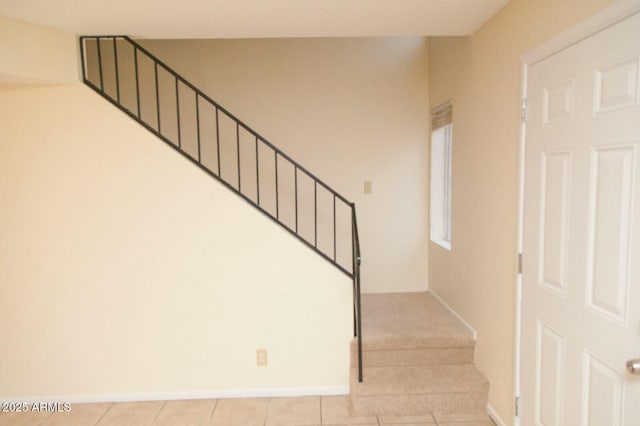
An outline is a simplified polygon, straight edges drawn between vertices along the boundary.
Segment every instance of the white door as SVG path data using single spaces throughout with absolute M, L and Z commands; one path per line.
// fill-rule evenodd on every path
M 528 110 L 526 141 L 524 219 L 524 245 L 521 366 L 521 425 L 640 426 L 640 375 L 627 372 L 626 361 L 640 357 L 640 16 L 637 14 L 529 67 L 527 84 Z

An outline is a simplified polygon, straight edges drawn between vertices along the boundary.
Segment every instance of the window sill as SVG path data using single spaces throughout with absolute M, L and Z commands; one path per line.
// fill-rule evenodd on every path
M 451 251 L 451 242 L 446 240 L 431 240 L 433 243 L 449 251 Z

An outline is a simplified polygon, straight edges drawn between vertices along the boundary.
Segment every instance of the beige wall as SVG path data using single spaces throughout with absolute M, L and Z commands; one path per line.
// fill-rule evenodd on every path
M 611 2 L 607 0 L 513 0 L 470 38 L 430 38 L 430 98 L 433 106 L 451 97 L 454 106 L 453 133 L 453 183 L 452 252 L 431 244 L 429 252 L 429 287 L 465 318 L 478 332 L 476 364 L 489 378 L 491 385 L 489 402 L 504 421 L 510 424 L 513 416 L 514 325 L 515 305 L 516 248 L 520 81 L 520 56 L 543 41 L 591 15 Z
M 427 290 L 426 243 L 427 236 L 426 217 L 426 187 L 428 119 L 428 44 L 425 38 L 343 38 L 339 39 L 268 39 L 258 40 L 142 41 L 143 45 L 264 136 L 357 205 L 363 256 L 363 290 L 367 292 L 422 291 Z M 372 180 L 373 192 L 370 196 L 363 193 L 364 180 Z
M 352 338 L 351 281 L 233 193 L 229 192 L 85 86 L 75 85 L 0 91 L 0 324 L 4 324 L 0 344 L 0 400 L 53 397 L 65 400 L 93 400 L 187 397 L 238 393 L 314 393 L 347 391 L 349 372 L 349 343 Z M 257 348 L 268 348 L 269 367 L 256 367 Z
M 349 344 L 352 337 L 351 283 L 349 279 L 230 192 L 220 186 L 89 89 L 78 84 L 32 89 L 15 83 L 66 82 L 77 81 L 76 38 L 60 32 L 65 51 L 59 66 L 36 71 L 38 64 L 23 60 L 15 48 L 4 63 L 22 77 L 4 80 L 0 94 L 0 193 L 4 207 L 0 216 L 0 323 L 15 325 L 0 340 L 0 399 L 63 397 L 77 401 L 122 398 L 184 397 L 208 395 L 345 392 L 348 386 Z M 426 39 L 274 40 L 266 49 L 262 42 L 246 41 L 244 56 L 225 46 L 219 51 L 230 68 L 218 70 L 222 80 L 204 78 L 205 83 L 217 82 L 223 94 L 221 101 L 275 142 L 281 134 L 283 149 L 358 203 L 368 291 L 426 290 L 425 240 L 428 53 Z M 268 348 L 269 368 L 255 367 L 255 349 Z M 25 38 L 38 39 L 47 29 L 19 24 Z M 373 180 L 373 195 L 361 194 L 363 179 Z M 210 78 L 213 62 L 205 62 L 206 67 L 193 69 Z M 257 72 L 252 65 L 256 54 L 263 69 Z
M 78 80 L 78 63 L 76 39 L 74 35 L 33 24 L 0 16 L 0 85 L 70 83 Z

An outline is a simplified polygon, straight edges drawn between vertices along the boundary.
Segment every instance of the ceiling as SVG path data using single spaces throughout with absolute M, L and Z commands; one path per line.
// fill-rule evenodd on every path
M 510 0 L 0 0 L 0 15 L 44 25 L 80 35 L 123 34 L 143 38 L 234 38 L 301 37 L 470 35 L 506 4 Z

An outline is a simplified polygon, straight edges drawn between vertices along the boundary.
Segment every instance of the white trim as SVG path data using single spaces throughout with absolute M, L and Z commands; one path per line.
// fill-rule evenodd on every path
M 211 391 L 176 392 L 141 393 L 121 394 L 66 395 L 37 397 L 0 398 L 0 401 L 22 402 L 30 404 L 42 402 L 96 403 L 107 402 L 161 401 L 170 400 L 213 399 L 242 398 L 277 397 L 322 396 L 349 395 L 349 386 L 335 386 L 333 387 L 301 388 L 265 388 Z
M 523 250 L 524 205 L 526 136 L 526 120 L 521 122 L 520 131 L 519 149 L 518 198 L 517 242 L 517 250 L 515 262 L 517 266 L 522 261 L 519 257 Z M 522 305 L 522 273 L 516 265 L 515 313 L 514 364 L 514 397 L 516 398 L 520 396 L 521 385 L 520 381 L 521 377 L 520 373 L 521 365 Z M 527 100 L 527 85 L 528 65 L 523 61 L 521 64 L 521 100 Z M 515 416 L 514 412 L 514 426 L 520 426 L 520 417 Z
M 500 417 L 489 402 L 486 406 L 486 411 L 489 416 L 494 423 L 498 426 L 506 426 L 506 424 Z
M 527 100 L 528 68 L 532 65 L 546 58 L 579 42 L 584 39 L 617 23 L 640 11 L 640 0 L 619 0 L 593 16 L 525 53 L 521 57 L 521 99 Z M 514 393 L 515 398 L 521 396 L 522 321 L 522 276 L 516 269 L 515 283 L 516 287 L 515 331 L 516 335 L 514 353 L 515 360 Z M 520 143 L 518 195 L 518 232 L 517 241 L 518 253 L 523 253 L 524 200 L 525 186 L 524 178 L 525 172 L 526 121 L 522 121 L 520 131 Z M 513 426 L 520 426 L 520 417 L 514 417 Z M 491 405 L 487 405 L 488 413 Z
M 433 243 L 449 251 L 451 251 L 451 242 L 446 240 L 431 240 Z
M 601 31 L 634 14 L 640 11 L 640 0 L 618 0 L 611 5 L 600 12 L 534 48 L 522 55 L 522 61 L 526 66 L 530 66 L 544 59 L 549 56 L 567 48 L 596 33 Z
M 477 333 L 475 329 L 460 315 L 452 308 L 440 298 L 437 294 L 430 290 L 429 291 L 439 303 L 451 313 L 462 327 L 472 336 L 474 340 L 477 340 Z

